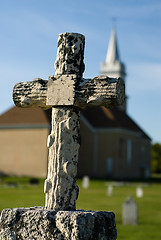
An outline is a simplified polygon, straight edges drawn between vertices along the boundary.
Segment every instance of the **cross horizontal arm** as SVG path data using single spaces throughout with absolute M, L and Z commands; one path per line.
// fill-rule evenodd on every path
M 85 79 L 82 80 L 82 84 L 81 81 L 77 88 L 77 97 L 75 102 L 75 106 L 77 106 L 81 108 L 84 108 L 88 106 L 104 106 L 108 108 L 120 105 L 122 105 L 124 101 L 125 97 L 125 88 L 124 83 L 122 79 L 110 78 L 108 76 L 104 75 L 100 75 L 92 79 L 87 80 Z
M 46 108 L 47 89 L 47 86 L 48 82 L 49 81 L 38 78 L 37 78 L 32 81 L 28 82 L 22 82 L 18 83 L 14 86 L 13 93 L 13 98 L 14 102 L 17 107 L 21 107 L 25 108 L 30 107 L 37 107 Z
M 68 105 L 76 106 L 80 108 L 85 108 L 88 106 L 99 106 L 112 107 L 123 104 L 125 96 L 124 81 L 121 79 L 110 78 L 105 75 L 101 75 L 92 79 L 82 79 L 75 77 L 73 87 L 72 99 L 69 105 L 69 101 L 65 101 L 61 104 L 53 104 L 47 103 L 47 99 L 48 85 L 51 86 L 51 81 L 49 85 L 47 80 L 37 79 L 31 82 L 27 82 L 21 83 L 16 84 L 13 91 L 13 99 L 16 106 L 21 107 L 34 107 L 49 108 L 52 106 L 70 106 Z M 56 87 L 55 91 L 56 92 L 52 91 L 53 97 L 57 95 L 57 99 L 63 96 L 61 92 L 62 86 L 60 83 L 62 81 L 60 75 L 53 76 L 54 79 L 53 84 L 55 84 L 56 80 L 60 84 L 53 85 L 53 90 L 55 86 L 60 86 L 60 90 Z M 68 91 L 68 86 L 65 86 L 65 90 Z M 64 74 L 62 80 L 65 76 Z M 66 76 L 69 77 L 70 75 Z

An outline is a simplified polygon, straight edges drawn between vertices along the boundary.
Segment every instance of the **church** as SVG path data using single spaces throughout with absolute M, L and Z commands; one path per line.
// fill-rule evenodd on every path
M 91 178 L 102 179 L 118 179 L 122 180 L 127 179 L 150 178 L 151 148 L 151 138 L 127 115 L 127 96 L 125 102 L 122 106 L 110 109 L 103 107 L 94 107 L 81 110 L 81 126 L 80 130 L 81 138 L 81 143 L 79 155 L 78 172 L 78 177 L 83 177 L 85 174 Z M 18 175 L 40 177 L 46 177 L 47 173 L 47 162 L 48 150 L 46 145 L 47 137 L 50 131 L 51 110 L 44 110 L 35 108 L 20 108 L 14 107 L 0 116 L 0 174 Z M 121 77 L 125 83 L 126 71 L 125 67 L 120 59 L 115 30 L 113 28 L 105 61 L 101 65 L 100 73 L 115 78 Z
M 94 178 L 130 179 L 146 178 L 150 177 L 151 147 L 151 138 L 127 115 L 127 100 L 126 91 L 125 92 L 125 101 L 123 105 L 115 108 L 109 109 L 102 107 L 88 108 L 81 112 L 81 129 L 82 143 L 79 162 L 78 173 L 79 176 L 87 175 Z M 126 90 L 126 83 L 125 81 L 126 71 L 125 66 L 120 59 L 115 29 L 113 29 L 111 35 L 105 61 L 101 65 L 100 73 L 116 78 L 122 78 L 124 81 Z

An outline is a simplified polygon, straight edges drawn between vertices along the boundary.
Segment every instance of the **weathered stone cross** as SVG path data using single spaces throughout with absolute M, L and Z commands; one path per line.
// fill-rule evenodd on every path
M 85 39 L 83 35 L 76 33 L 64 33 L 59 35 L 57 55 L 55 66 L 56 72 L 54 76 L 49 76 L 49 81 L 38 78 L 33 80 L 32 82 L 25 82 L 16 84 L 13 91 L 13 98 L 17 107 L 40 107 L 45 109 L 52 107 L 52 128 L 51 133 L 48 138 L 49 157 L 48 158 L 48 175 L 44 187 L 46 195 L 46 208 L 57 210 L 75 210 L 76 206 L 76 200 L 78 196 L 78 187 L 76 183 L 77 166 L 78 158 L 78 152 L 80 144 L 79 125 L 80 118 L 79 113 L 80 109 L 89 106 L 102 106 L 111 107 L 121 105 L 124 100 L 124 84 L 122 80 L 109 78 L 105 75 L 96 77 L 92 79 L 83 79 L 82 75 L 84 71 L 84 65 L 83 61 L 84 57 L 84 51 Z

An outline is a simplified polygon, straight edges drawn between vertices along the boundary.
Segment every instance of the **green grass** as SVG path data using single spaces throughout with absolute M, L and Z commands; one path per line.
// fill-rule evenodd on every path
M 107 186 L 108 182 L 102 181 L 91 181 L 89 189 L 83 189 L 81 186 L 81 180 L 77 180 L 80 190 L 79 197 L 77 201 L 77 209 L 94 210 L 113 211 L 115 214 L 117 227 L 118 237 L 119 240 L 144 240 L 142 239 L 151 240 L 161 240 L 161 184 L 157 184 L 153 183 L 147 186 L 143 186 L 144 194 L 144 198 L 136 198 L 135 192 L 137 187 L 140 183 L 131 183 L 130 185 L 118 187 L 114 187 L 114 191 L 112 196 L 107 196 Z M 38 186 L 33 186 L 29 185 L 29 178 L 14 178 L 16 179 L 10 178 L 8 179 L 4 178 L 0 180 L 0 211 L 4 208 L 22 207 L 39 206 L 44 206 L 43 182 L 41 179 Z M 130 194 L 137 203 L 139 211 L 139 224 L 135 226 L 126 225 L 122 225 L 122 205 L 125 200 Z M 17 182 L 17 187 L 14 188 L 6 187 L 6 181 L 11 182 Z
M 43 184 L 44 180 L 40 179 L 39 180 L 39 184 L 37 185 L 33 185 L 29 184 L 30 178 L 24 177 L 7 177 L 3 178 L 0 178 L 0 211 L 5 208 L 25 207 L 38 206 L 43 206 L 44 204 L 45 198 L 43 192 Z M 16 184 L 16 188 L 9 185 L 12 184 Z
M 103 181 L 93 181 L 89 189 L 82 189 L 80 186 L 80 193 L 79 198 L 77 202 L 77 208 L 96 210 L 113 211 L 115 214 L 117 227 L 118 237 L 119 240 L 127 240 L 125 239 L 132 240 L 139 240 L 144 239 L 149 240 L 153 238 L 157 240 L 161 239 L 161 228 L 160 230 L 161 222 L 161 184 L 152 184 L 148 186 L 143 187 L 144 193 L 144 197 L 140 199 L 136 198 L 136 188 L 140 183 L 132 183 L 128 186 L 114 187 L 114 191 L 113 196 L 109 197 L 106 195 L 107 187 Z M 139 211 L 139 224 L 136 226 L 122 225 L 122 205 L 125 200 L 129 195 L 133 197 L 133 199 L 137 202 Z

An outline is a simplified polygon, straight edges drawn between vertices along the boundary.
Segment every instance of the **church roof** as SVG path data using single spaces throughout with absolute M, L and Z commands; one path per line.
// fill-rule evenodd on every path
M 94 128 L 99 129 L 119 128 L 136 132 L 140 133 L 146 138 L 150 139 L 148 135 L 123 111 L 116 108 L 108 109 L 104 107 L 90 107 L 84 110 L 81 110 L 81 113 Z M 51 109 L 45 110 L 44 110 L 40 108 L 22 108 L 14 107 L 0 116 L 0 128 L 3 128 L 4 125 L 6 129 L 7 127 L 8 126 L 14 126 L 19 125 L 24 126 L 24 128 L 29 125 L 40 126 L 40 124 L 42 124 L 46 127 L 50 125 L 51 119 Z
M 0 124 L 1 126 L 5 125 L 5 126 L 9 125 L 13 125 L 24 124 L 22 125 L 29 124 L 49 124 L 50 122 L 49 118 L 50 120 L 51 111 L 47 110 L 48 111 L 44 111 L 40 108 L 22 108 L 14 107 L 12 108 L 0 116 Z
M 82 113 L 83 115 L 94 128 L 99 129 L 120 128 L 126 130 L 135 131 L 133 132 L 141 133 L 143 137 L 148 138 L 150 141 L 150 138 L 134 121 L 127 115 L 125 111 L 123 111 L 118 108 L 106 109 L 108 108 L 102 107 L 92 107 L 91 108 L 87 108 L 87 109 L 82 111 Z

